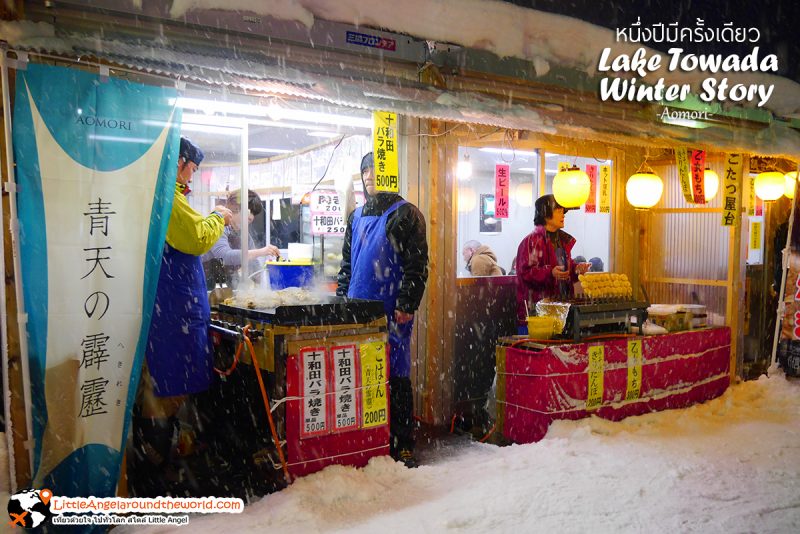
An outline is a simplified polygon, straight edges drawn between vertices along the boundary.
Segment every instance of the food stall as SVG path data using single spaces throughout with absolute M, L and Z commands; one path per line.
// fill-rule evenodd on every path
M 272 479 L 290 479 L 317 471 L 331 464 L 364 466 L 371 457 L 389 453 L 388 401 L 388 370 L 386 320 L 381 302 L 320 295 L 296 287 L 277 291 L 237 295 L 218 305 L 211 327 L 219 375 L 223 375 L 219 388 L 209 393 L 204 406 L 223 411 L 236 431 L 232 438 L 247 455 L 251 468 Z M 231 406 L 248 406 L 249 410 L 232 410 Z
M 745 318 L 740 304 L 746 292 L 743 253 L 753 206 L 741 190 L 740 220 L 735 226 L 720 227 L 723 195 L 701 206 L 684 203 L 672 150 L 681 147 L 708 147 L 710 164 L 722 176 L 724 153 L 761 154 L 787 158 L 797 146 L 792 128 L 775 124 L 773 115 L 715 108 L 716 117 L 685 128 L 658 118 L 659 104 L 600 102 L 591 91 L 596 81 L 586 70 L 561 66 L 537 73 L 526 60 L 507 58 L 499 63 L 485 51 L 430 46 L 430 41 L 369 30 L 397 42 L 397 50 L 353 50 L 353 45 L 331 44 L 320 69 L 318 45 L 333 28 L 343 37 L 349 29 L 318 20 L 311 32 L 270 24 L 253 34 L 250 17 L 222 23 L 217 12 L 200 10 L 183 21 L 173 21 L 162 6 L 133 6 L 108 0 L 102 12 L 79 0 L 31 7 L 25 17 L 59 30 L 49 51 L 36 41 L 16 43 L 8 55 L 22 70 L 30 60 L 67 63 L 98 70 L 101 79 L 123 77 L 179 90 L 183 128 L 209 155 L 195 183 L 194 207 L 207 213 L 226 192 L 251 188 L 264 196 L 267 240 L 272 226 L 290 241 L 313 209 L 299 208 L 303 195 L 315 187 L 336 190 L 335 175 L 352 185 L 357 160 L 371 147 L 371 110 L 392 110 L 401 114 L 403 196 L 418 205 L 427 220 L 431 262 L 425 299 L 417 314 L 412 353 L 416 413 L 427 423 L 443 424 L 467 403 L 476 413 L 482 405 L 492 378 L 496 340 L 510 356 L 497 360 L 498 398 L 507 408 L 497 416 L 511 422 L 510 410 L 535 409 L 505 392 L 523 391 L 516 378 L 534 374 L 525 358 L 559 358 L 564 349 L 504 338 L 513 331 L 514 277 L 478 278 L 457 276 L 461 247 L 467 239 L 489 240 L 508 271 L 520 239 L 531 230 L 531 201 L 552 191 L 553 176 L 563 163 L 594 169 L 595 202 L 568 215 L 584 217 L 578 242 L 599 247 L 582 253 L 603 258 L 608 268 L 646 287 L 654 303 L 704 302 L 727 333 L 729 360 L 726 368 L 732 376 L 741 368 Z M 241 429 L 255 429 L 256 441 L 246 454 L 265 449 L 269 469 L 299 475 L 332 463 L 362 464 L 371 455 L 385 453 L 386 424 L 373 427 L 362 405 L 356 408 L 357 429 L 337 426 L 332 351 L 386 341 L 382 316 L 328 317 L 322 323 L 296 321 L 324 315 L 319 307 L 337 303 L 320 301 L 299 306 L 249 306 L 245 301 L 219 307 L 214 333 L 218 352 L 234 356 L 238 346 L 252 341 L 257 367 L 246 353 L 220 389 Z M 558 344 L 573 347 L 575 381 L 586 380 L 592 348 L 608 343 L 606 363 L 621 356 L 625 340 L 589 341 L 602 314 L 613 324 L 628 311 L 644 310 L 641 298 L 621 309 L 576 302 L 573 329 Z M 637 210 L 625 199 L 626 182 L 647 157 L 666 185 L 663 200 L 648 211 Z M 326 362 L 325 392 L 311 395 L 326 409 L 306 416 L 303 401 L 315 358 Z M 505 164 L 512 180 L 504 191 L 512 205 L 501 226 L 488 209 L 497 193 L 495 180 Z M 89 6 L 95 20 L 115 25 L 130 41 L 106 39 L 82 31 Z M 644 337 L 642 374 L 657 370 L 666 341 Z M 183 52 L 139 42 L 138 34 L 154 29 Z M 219 53 L 231 51 L 228 30 L 250 36 L 235 46 L 247 59 L 233 63 Z M 597 413 L 613 412 L 618 394 L 610 375 Z M 661 335 L 680 346 L 720 330 Z M 330 242 L 318 248 L 327 275 L 339 260 Z M 277 146 L 277 140 L 296 141 L 289 131 L 334 141 Z M 275 429 L 272 437 L 256 376 L 262 377 Z M 458 176 L 456 170 L 467 155 L 475 165 L 475 177 Z M 15 428 L 27 429 L 18 401 L 12 414 Z M 15 439 L 16 459 L 27 456 L 21 439 Z M 586 404 L 587 395 L 577 388 L 570 397 Z M 640 395 L 660 395 L 660 387 L 644 388 Z M 704 105 L 686 102 L 687 111 L 705 111 Z M 477 152 L 487 156 L 484 170 L 478 167 Z M 289 44 L 272 45 L 281 31 Z M 27 479 L 19 461 L 18 480 Z M 736 184 L 747 186 L 747 171 Z M 468 224 L 478 236 L 461 232 Z M 231 409 L 247 402 L 251 410 Z M 774 136 L 785 142 L 763 144 Z M 257 382 L 235 382 L 248 375 Z

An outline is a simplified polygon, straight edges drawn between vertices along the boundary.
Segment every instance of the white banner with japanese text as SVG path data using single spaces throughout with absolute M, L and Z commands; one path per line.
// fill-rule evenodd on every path
M 115 494 L 130 415 L 141 367 L 175 183 L 179 137 L 180 111 L 175 108 L 176 90 L 102 77 L 76 69 L 32 64 L 17 73 L 13 130 L 14 154 L 17 169 L 21 271 L 29 346 L 34 445 L 34 487 L 47 487 L 56 495 L 108 497 Z

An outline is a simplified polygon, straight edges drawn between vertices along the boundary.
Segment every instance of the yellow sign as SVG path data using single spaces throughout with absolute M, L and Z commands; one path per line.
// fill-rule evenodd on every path
M 386 385 L 387 379 L 387 356 L 385 343 L 381 341 L 360 344 L 361 377 L 362 393 L 362 427 L 366 428 L 388 424 L 388 406 Z
M 643 348 L 641 339 L 628 340 L 627 379 L 626 400 L 632 400 L 640 398 L 642 371 Z
M 750 174 L 748 181 L 747 181 L 749 186 L 748 191 L 748 205 L 747 210 L 749 216 L 754 216 L 755 214 L 756 199 L 755 192 L 755 176 Z
M 762 221 L 754 221 L 751 223 L 750 242 L 750 250 L 761 250 L 761 235 Z
M 611 167 L 607 165 L 600 166 L 600 173 L 599 190 L 600 194 L 599 213 L 610 213 L 611 203 Z
M 685 199 L 689 203 L 694 203 L 694 199 L 691 178 L 691 173 L 688 152 L 687 148 L 677 148 L 675 151 L 676 160 L 681 187 L 681 190 Z
M 374 126 L 373 135 L 373 148 L 375 182 L 377 191 L 399 192 L 399 180 L 397 115 L 393 113 L 376 111 L 373 115 Z
M 722 226 L 734 226 L 738 225 L 741 218 L 741 189 L 743 184 L 742 179 L 742 164 L 743 156 L 740 154 L 728 154 L 726 163 L 725 172 L 722 185 L 723 197 Z
M 569 162 L 559 162 L 558 165 L 558 172 L 566 171 L 570 169 L 572 167 L 571 166 Z
M 604 347 L 600 345 L 598 346 L 590 346 L 588 350 L 588 386 L 587 393 L 586 410 L 593 410 L 597 408 L 602 404 L 603 398 L 603 383 L 604 361 Z

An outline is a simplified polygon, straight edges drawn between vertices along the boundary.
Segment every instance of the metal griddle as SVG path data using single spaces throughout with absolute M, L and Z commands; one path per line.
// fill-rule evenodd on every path
M 324 297 L 323 302 L 311 304 L 288 305 L 267 309 L 251 308 L 221 304 L 217 307 L 221 313 L 232 315 L 258 322 L 287 326 L 313 326 L 351 324 L 361 324 L 385 317 L 382 301 L 359 299 L 351 299 L 335 296 Z

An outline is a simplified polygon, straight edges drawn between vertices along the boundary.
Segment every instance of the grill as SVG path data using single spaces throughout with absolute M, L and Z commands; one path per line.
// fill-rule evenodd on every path
M 576 342 L 589 335 L 604 333 L 627 333 L 630 328 L 632 316 L 636 318 L 636 323 L 639 328 L 639 333 L 643 334 L 642 328 L 647 316 L 647 310 L 649 303 L 645 301 L 618 301 L 577 300 L 569 302 L 570 306 L 567 318 L 564 334 L 570 337 Z

